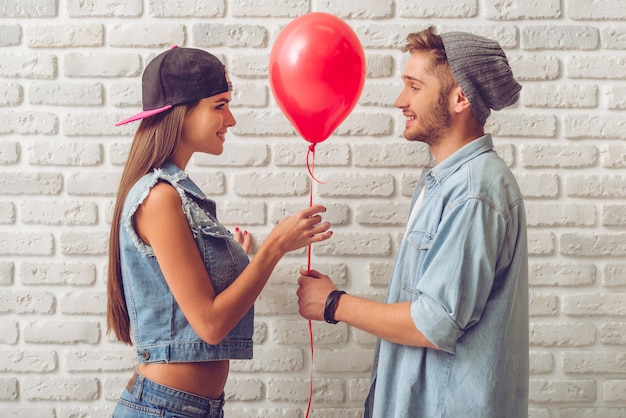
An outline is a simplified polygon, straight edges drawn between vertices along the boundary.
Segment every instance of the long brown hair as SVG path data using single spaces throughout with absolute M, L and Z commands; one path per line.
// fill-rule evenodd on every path
M 407 36 L 407 43 L 403 48 L 403 52 L 418 53 L 427 53 L 431 56 L 430 64 L 428 68 L 431 74 L 438 78 L 441 83 L 441 93 L 447 95 L 458 84 L 449 65 L 443 41 L 440 36 L 436 34 L 434 28 L 431 26 L 420 32 L 412 33 Z
M 119 238 L 120 234 L 120 224 L 124 202 L 131 188 L 142 176 L 159 167 L 171 158 L 179 143 L 185 116 L 197 103 L 189 104 L 178 105 L 163 113 L 152 116 L 142 120 L 135 135 L 122 175 L 118 190 L 112 221 L 109 239 L 109 256 L 107 282 L 108 299 L 107 304 L 107 334 L 114 332 L 118 340 L 132 345 L 129 314 L 127 309 L 122 281 Z

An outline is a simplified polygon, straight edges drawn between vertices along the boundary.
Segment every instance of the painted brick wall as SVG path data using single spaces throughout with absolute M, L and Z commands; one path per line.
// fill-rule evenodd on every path
M 275 104 L 268 83 L 268 55 L 280 29 L 294 18 L 311 11 L 326 11 L 345 19 L 356 31 L 367 53 L 368 76 L 359 105 L 333 135 L 317 147 L 316 175 L 326 183 L 314 186 L 315 201 L 327 204 L 335 234 L 330 242 L 313 246 L 312 267 L 330 273 L 349 292 L 381 300 L 384 295 L 413 187 L 428 156 L 426 147 L 402 139 L 403 116 L 392 104 L 401 87 L 400 76 L 405 59 L 399 49 L 407 33 L 435 24 L 440 31 L 467 30 L 497 39 L 508 53 L 514 72 L 524 87 L 519 105 L 492 115 L 486 128 L 494 134 L 498 151 L 513 169 L 526 197 L 529 223 L 531 344 L 530 418 L 626 418 L 626 22 L 625 0 L 410 0 L 122 0 L 2 0 L 0 4 L 0 417 L 64 418 L 108 416 L 135 363 L 133 351 L 105 336 L 105 276 L 108 232 L 117 183 L 136 125 L 115 128 L 112 123 L 137 111 L 140 101 L 140 76 L 148 59 L 174 44 L 208 49 L 224 59 L 235 85 L 234 112 L 239 122 L 229 133 L 224 156 L 196 156 L 188 168 L 193 178 L 217 201 L 222 222 L 250 229 L 257 245 L 282 216 L 308 205 L 309 178 L 305 166 L 306 142 L 299 137 Z M 257 303 L 255 360 L 233 362 L 228 391 L 227 417 L 305 417 L 312 363 L 307 322 L 298 317 L 294 292 L 296 272 L 307 263 L 305 250 L 286 256 Z M 314 395 L 313 417 L 359 417 L 368 384 L 374 338 L 344 325 L 315 324 Z

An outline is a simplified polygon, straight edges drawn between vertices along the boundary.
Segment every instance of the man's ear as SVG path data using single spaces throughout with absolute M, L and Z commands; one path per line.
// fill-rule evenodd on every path
M 454 111 L 459 114 L 465 111 L 470 111 L 471 113 L 471 108 L 470 103 L 468 99 L 463 91 L 460 86 L 456 86 L 452 91 L 453 98 L 454 102 Z

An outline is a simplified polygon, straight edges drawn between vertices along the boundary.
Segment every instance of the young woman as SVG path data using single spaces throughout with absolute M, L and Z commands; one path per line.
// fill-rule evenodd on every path
M 142 77 L 143 112 L 117 124 L 141 120 L 132 145 L 119 187 L 110 236 L 107 326 L 123 343 L 135 345 L 139 364 L 117 404 L 114 414 L 116 418 L 154 416 L 223 417 L 224 389 L 229 369 L 229 359 L 252 359 L 253 305 L 279 260 L 288 252 L 331 237 L 330 224 L 320 221 L 324 206 L 315 205 L 283 220 L 271 231 L 250 263 L 247 253 L 251 237 L 237 228 L 234 235 L 217 221 L 215 203 L 206 197 L 184 171 L 193 153 L 202 152 L 217 155 L 222 153 L 227 129 L 236 123 L 229 108 L 231 85 L 223 64 L 208 52 L 190 48 L 174 48 L 159 55 L 148 64 Z

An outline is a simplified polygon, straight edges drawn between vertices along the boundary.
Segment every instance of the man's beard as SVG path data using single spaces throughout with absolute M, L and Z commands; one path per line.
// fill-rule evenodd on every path
M 424 113 L 420 115 L 416 121 L 419 126 L 415 126 L 413 130 L 409 129 L 405 130 L 405 136 L 408 141 L 415 141 L 424 142 L 430 147 L 434 146 L 439 144 L 448 132 L 451 124 L 451 116 L 447 109 L 448 94 L 440 94 L 437 103 L 433 105 Z

